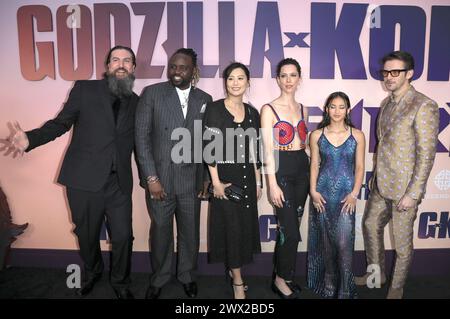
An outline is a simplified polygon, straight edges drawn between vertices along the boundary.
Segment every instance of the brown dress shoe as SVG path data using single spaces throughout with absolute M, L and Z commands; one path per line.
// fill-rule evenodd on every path
M 388 292 L 387 299 L 402 299 L 403 297 L 403 288 L 394 288 L 390 287 Z

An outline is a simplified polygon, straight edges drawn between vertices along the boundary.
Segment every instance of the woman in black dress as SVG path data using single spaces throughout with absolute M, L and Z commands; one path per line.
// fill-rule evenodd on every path
M 236 62 L 229 65 L 223 72 L 223 76 L 226 93 L 226 98 L 208 104 L 204 116 L 205 139 L 204 152 L 205 161 L 208 165 L 214 192 L 214 196 L 211 200 L 209 220 L 209 259 L 210 263 L 223 262 L 229 271 L 229 275 L 232 281 L 234 298 L 239 299 L 245 298 L 246 287 L 241 275 L 241 266 L 252 262 L 253 254 L 260 252 L 260 243 L 257 202 L 261 195 L 261 181 L 259 155 L 258 151 L 259 143 L 259 112 L 249 104 L 243 103 L 243 97 L 249 85 L 250 74 L 248 68 L 244 65 Z M 243 190 L 242 200 L 237 202 L 226 196 L 225 189 L 233 184 Z

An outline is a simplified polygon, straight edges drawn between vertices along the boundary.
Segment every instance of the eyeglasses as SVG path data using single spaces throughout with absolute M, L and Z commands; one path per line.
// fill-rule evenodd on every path
M 383 77 L 387 77 L 389 74 L 393 77 L 397 77 L 399 76 L 401 72 L 405 72 L 410 71 L 407 69 L 396 69 L 392 70 L 381 70 L 379 71 L 380 73 Z

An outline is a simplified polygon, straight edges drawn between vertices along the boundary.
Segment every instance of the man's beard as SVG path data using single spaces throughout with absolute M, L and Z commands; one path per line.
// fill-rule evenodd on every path
M 130 73 L 128 73 L 127 77 L 123 78 L 117 78 L 114 73 L 120 69 L 111 74 L 106 73 L 106 77 L 110 91 L 116 96 L 121 97 L 128 97 L 132 95 L 133 93 L 133 87 L 135 78 L 134 74 Z
M 181 82 L 177 83 L 178 82 L 174 80 L 174 76 L 170 76 L 169 79 L 173 86 L 177 87 L 178 88 L 186 88 L 190 86 L 191 80 L 183 78 Z

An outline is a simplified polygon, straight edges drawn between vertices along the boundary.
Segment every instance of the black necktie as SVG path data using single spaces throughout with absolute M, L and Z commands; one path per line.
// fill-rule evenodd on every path
M 112 108 L 113 106 L 113 111 L 114 115 L 115 123 L 117 123 L 117 120 L 120 107 L 121 103 L 121 102 L 120 98 L 116 98 L 114 102 L 113 103 Z

